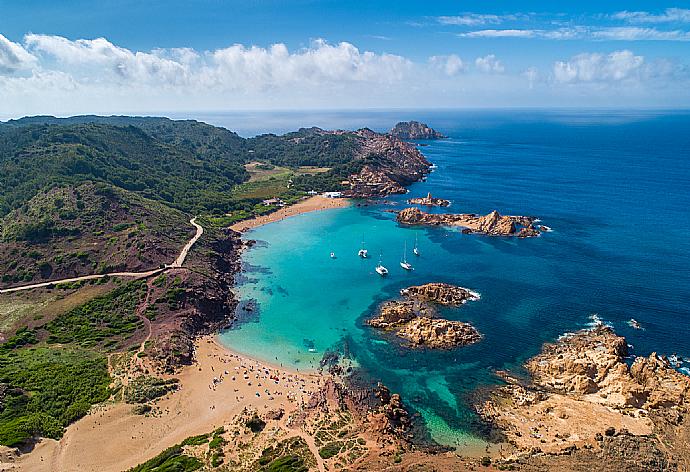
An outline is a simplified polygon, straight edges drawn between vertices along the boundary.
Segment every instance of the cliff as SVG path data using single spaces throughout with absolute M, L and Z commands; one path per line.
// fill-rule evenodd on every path
M 535 217 L 501 215 L 495 210 L 488 214 L 483 216 L 475 214 L 432 214 L 423 212 L 414 206 L 400 211 L 397 215 L 397 221 L 402 224 L 413 225 L 459 226 L 465 228 L 462 233 L 475 233 L 493 236 L 516 236 L 521 238 L 538 236 L 541 230 L 533 225 Z
M 416 147 L 393 136 L 376 133 L 368 129 L 362 129 L 353 133 L 357 138 L 358 148 L 353 162 L 362 164 L 361 169 L 347 178 L 348 189 L 343 192 L 344 196 L 356 198 L 369 198 L 382 197 L 398 193 L 406 193 L 405 186 L 421 180 L 430 172 L 431 163 L 423 156 Z
M 426 124 L 415 121 L 409 121 L 407 122 L 399 122 L 393 127 L 389 133 L 389 135 L 402 139 L 409 140 L 429 140 L 446 138 L 447 137 L 433 129 Z

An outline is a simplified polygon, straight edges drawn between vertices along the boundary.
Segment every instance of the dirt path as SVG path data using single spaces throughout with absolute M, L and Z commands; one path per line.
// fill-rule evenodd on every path
M 204 231 L 202 226 L 196 223 L 196 216 L 190 220 L 191 224 L 196 227 L 196 233 L 194 237 L 184 246 L 177 259 L 171 264 L 166 267 L 171 268 L 177 268 L 182 267 L 189 251 L 196 242 L 203 234 Z
M 92 280 L 108 277 L 120 277 L 147 278 L 165 271 L 172 268 L 181 268 L 187 256 L 192 247 L 203 234 L 203 227 L 196 223 L 196 216 L 190 220 L 191 224 L 196 227 L 196 234 L 192 238 L 182 249 L 176 260 L 171 264 L 166 264 L 164 268 L 160 268 L 142 272 L 118 272 L 102 274 L 95 274 L 71 278 L 55 280 L 22 286 L 3 289 L 0 289 L 0 294 L 27 290 L 45 287 L 58 284 Z

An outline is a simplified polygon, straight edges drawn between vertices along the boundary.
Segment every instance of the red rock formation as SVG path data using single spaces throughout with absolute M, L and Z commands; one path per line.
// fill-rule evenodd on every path
M 397 221 L 402 224 L 413 225 L 436 225 L 465 227 L 465 233 L 478 233 L 493 236 L 512 236 L 527 237 L 538 236 L 541 232 L 532 226 L 535 217 L 501 215 L 495 210 L 484 216 L 473 214 L 432 214 L 423 212 L 417 208 L 411 207 L 400 211 L 397 216 Z M 518 226 L 521 226 L 520 232 L 516 234 Z

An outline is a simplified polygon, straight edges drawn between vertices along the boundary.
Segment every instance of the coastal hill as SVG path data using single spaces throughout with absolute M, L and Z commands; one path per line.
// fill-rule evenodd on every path
M 156 399 L 176 389 L 170 375 L 194 361 L 199 336 L 229 325 L 237 302 L 232 290 L 242 244 L 238 234 L 226 228 L 232 223 L 277 210 L 263 201 L 271 198 L 289 204 L 306 197 L 309 190 L 334 191 L 353 197 L 377 196 L 404 191 L 404 186 L 422 178 L 431 166 L 416 148 L 396 138 L 369 130 L 347 131 L 301 130 L 281 136 L 268 134 L 246 139 L 226 129 L 194 121 L 176 121 L 165 118 L 80 116 L 70 118 L 34 117 L 0 123 L 0 289 L 37 287 L 0 294 L 0 445 L 32 447 L 39 437 L 59 439 L 68 425 L 87 414 L 92 404 L 129 397 L 136 385 L 136 411 L 148 412 Z M 186 245 L 191 245 L 184 264 L 174 265 Z M 203 233 L 190 223 L 194 216 Z
M 416 121 L 410 121 L 406 122 L 399 122 L 389 131 L 389 135 L 406 140 L 425 140 L 440 139 L 447 138 L 444 135 L 428 126 L 427 124 Z

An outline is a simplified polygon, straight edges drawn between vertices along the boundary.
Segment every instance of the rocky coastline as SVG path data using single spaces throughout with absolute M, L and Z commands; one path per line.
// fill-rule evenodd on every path
M 353 133 L 358 138 L 359 146 L 355 159 L 365 163 L 359 172 L 351 174 L 346 181 L 349 188 L 343 192 L 343 196 L 353 198 L 376 198 L 406 192 L 405 186 L 421 180 L 430 172 L 431 164 L 414 145 L 408 143 L 397 137 L 378 133 L 368 129 L 362 129 Z
M 414 204 L 426 206 L 436 206 L 445 207 L 449 206 L 451 202 L 445 199 L 433 197 L 431 193 L 429 192 L 426 197 L 414 198 L 406 200 L 408 204 Z
M 687 470 L 690 465 L 690 426 L 686 421 L 690 391 L 690 379 L 674 370 L 667 359 L 654 353 L 647 357 L 638 357 L 629 366 L 627 341 L 610 328 L 602 325 L 590 330 L 585 330 L 563 336 L 558 342 L 546 344 L 540 354 L 528 360 L 525 366 L 531 377 L 526 383 L 505 372 L 500 373 L 507 384 L 493 390 L 488 398 L 476 405 L 479 414 L 501 431 L 517 451 L 509 461 L 529 468 L 549 464 L 548 455 L 554 455 L 553 463 L 564 462 L 563 455 L 567 455 L 570 467 L 586 465 L 596 459 L 606 461 L 612 470 L 651 470 L 645 467 L 663 465 L 662 470 Z
M 476 293 L 464 288 L 440 283 L 433 283 L 420 286 L 415 286 L 401 290 L 401 294 L 405 299 L 384 302 L 379 308 L 376 316 L 367 321 L 368 325 L 378 329 L 394 332 L 396 336 L 407 341 L 410 348 L 423 347 L 433 349 L 450 349 L 468 345 L 481 341 L 482 335 L 470 324 L 436 317 L 434 305 L 459 306 L 470 300 L 476 300 L 480 297 Z
M 502 215 L 495 210 L 484 216 L 473 214 L 433 214 L 424 212 L 415 207 L 411 207 L 399 211 L 396 218 L 399 223 L 409 225 L 455 226 L 465 228 L 461 231 L 465 234 L 473 233 L 491 236 L 515 236 L 519 238 L 535 237 L 541 235 L 541 228 L 533 225 L 537 218 L 528 216 L 516 216 Z
M 422 123 L 417 121 L 408 121 L 406 122 L 399 122 L 392 128 L 388 134 L 395 137 L 406 140 L 428 140 L 443 139 L 447 137 L 430 127 L 426 123 Z

